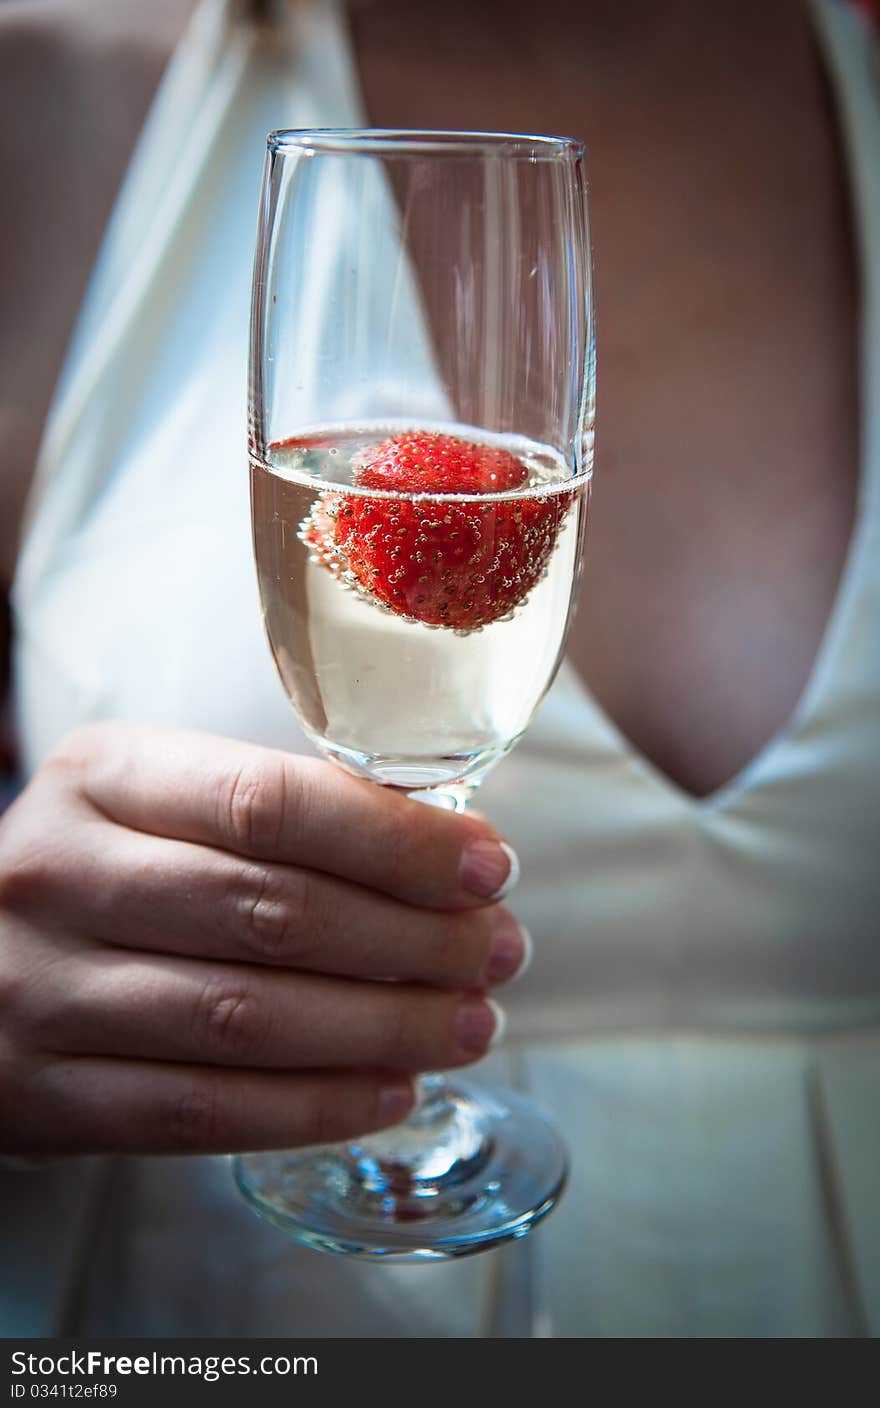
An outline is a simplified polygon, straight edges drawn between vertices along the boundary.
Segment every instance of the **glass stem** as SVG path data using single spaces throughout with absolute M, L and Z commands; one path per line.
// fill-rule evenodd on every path
M 457 1091 L 442 1074 L 428 1074 L 417 1079 L 417 1104 L 405 1122 L 393 1128 L 354 1141 L 347 1147 L 354 1164 L 353 1175 L 364 1191 L 424 1199 L 471 1175 L 478 1164 L 488 1156 L 489 1146 L 480 1109 L 470 1098 Z
M 457 1092 L 444 1075 L 430 1072 L 416 1078 L 416 1105 L 402 1125 L 353 1142 L 348 1149 L 356 1164 L 356 1178 L 369 1191 L 424 1196 L 472 1173 L 476 1162 L 489 1154 L 480 1111 L 471 1101 Z M 445 786 L 407 793 L 412 800 L 463 812 L 477 785 L 452 784 Z
M 445 1109 L 449 1102 L 449 1089 L 446 1077 L 438 1073 L 431 1073 L 418 1076 L 415 1081 L 416 1093 L 416 1104 L 409 1117 L 410 1121 L 417 1120 L 421 1123 L 429 1122 Z

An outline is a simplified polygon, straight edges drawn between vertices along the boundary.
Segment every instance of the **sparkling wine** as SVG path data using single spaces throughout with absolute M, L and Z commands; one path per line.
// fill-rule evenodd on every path
M 469 427 L 443 427 L 443 434 L 465 442 L 465 454 L 476 449 L 514 456 L 521 475 L 514 490 L 460 494 L 393 491 L 362 487 L 364 458 L 402 429 L 384 424 L 322 430 L 269 446 L 266 462 L 250 461 L 254 542 L 265 627 L 281 678 L 304 727 L 321 749 L 351 770 L 383 783 L 413 789 L 472 785 L 507 752 L 526 727 L 558 665 L 569 620 L 589 490 L 588 475 L 573 476 L 570 468 L 549 449 L 523 439 L 483 435 Z

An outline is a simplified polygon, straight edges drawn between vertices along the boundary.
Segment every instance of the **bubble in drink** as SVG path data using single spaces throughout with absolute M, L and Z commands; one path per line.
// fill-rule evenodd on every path
M 266 463 L 252 462 L 252 496 L 256 559 L 266 629 L 281 678 L 309 735 L 351 771 L 406 788 L 439 786 L 482 777 L 523 732 L 552 676 L 566 635 L 589 484 L 544 447 L 512 437 L 476 439 L 473 429 L 432 431 L 366 427 L 319 431 L 270 446 Z

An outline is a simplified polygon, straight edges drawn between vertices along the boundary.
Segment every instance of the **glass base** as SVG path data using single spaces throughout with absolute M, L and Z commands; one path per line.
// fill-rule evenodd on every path
M 364 1258 L 400 1262 L 450 1259 L 479 1252 L 524 1235 L 555 1207 L 566 1182 L 567 1162 L 564 1148 L 553 1126 L 530 1102 L 510 1092 L 494 1092 L 457 1077 L 450 1087 L 438 1077 L 427 1077 L 429 1097 L 406 1124 L 348 1145 L 238 1156 L 234 1172 L 240 1190 L 257 1214 L 296 1240 L 317 1249 Z
M 512 748 L 517 739 L 497 745 L 449 755 L 413 756 L 363 753 L 306 729 L 309 737 L 323 755 L 350 773 L 383 785 L 399 789 L 435 804 L 461 810 L 491 770 Z

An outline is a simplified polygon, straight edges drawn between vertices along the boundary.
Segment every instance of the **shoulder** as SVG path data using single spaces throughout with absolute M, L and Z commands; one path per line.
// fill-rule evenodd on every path
M 132 0 L 115 0 L 110 6 L 97 0 L 9 0 L 0 7 L 0 87 L 7 118 L 0 126 L 0 155 L 4 162 L 4 184 L 15 181 L 15 207 L 22 212 L 20 200 L 30 198 L 34 206 L 45 200 L 51 188 L 69 184 L 91 169 L 118 164 L 139 129 L 159 79 L 192 7 L 192 0 L 151 0 L 149 7 Z
M 0 580 L 10 581 L 17 546 L 18 527 L 51 394 L 107 217 L 159 78 L 192 7 L 189 0 L 152 0 L 149 6 L 125 0 L 108 5 L 95 0 L 8 0 L 0 8 L 0 175 L 6 217 L 0 225 L 0 300 L 5 312 L 0 334 Z

